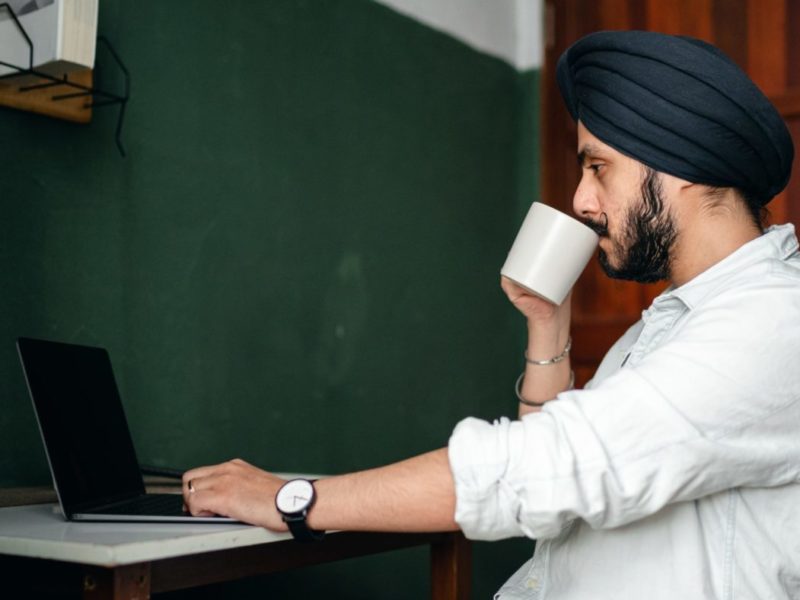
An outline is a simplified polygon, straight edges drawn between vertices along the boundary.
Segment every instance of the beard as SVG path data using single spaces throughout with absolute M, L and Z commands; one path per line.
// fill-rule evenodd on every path
M 613 245 L 613 250 L 619 261 L 617 266 L 612 265 L 608 255 L 604 250 L 600 248 L 598 259 L 605 273 L 612 278 L 643 283 L 651 283 L 669 279 L 671 275 L 671 253 L 677 234 L 674 219 L 664 205 L 661 182 L 657 172 L 646 166 L 641 188 L 641 197 L 630 208 L 625 216 L 619 239 L 613 239 L 609 236 L 607 215 L 603 214 L 604 220 L 603 224 L 588 220 L 584 222 L 599 235 L 610 239 Z

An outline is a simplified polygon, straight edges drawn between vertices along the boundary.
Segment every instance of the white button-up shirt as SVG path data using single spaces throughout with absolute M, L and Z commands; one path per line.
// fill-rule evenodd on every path
M 681 287 L 665 291 L 608 353 L 586 389 L 564 392 L 542 410 L 512 422 L 504 417 L 492 424 L 471 417 L 458 424 L 450 440 L 449 455 L 457 494 L 456 519 L 469 538 L 489 540 L 523 535 L 538 540 L 534 557 L 519 569 L 497 594 L 500 599 L 596 600 L 601 599 L 800 599 L 800 253 L 792 225 L 776 226 Z

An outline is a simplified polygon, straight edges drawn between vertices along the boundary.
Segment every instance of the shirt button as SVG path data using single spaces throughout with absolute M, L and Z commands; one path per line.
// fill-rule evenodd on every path
M 527 579 L 525 584 L 528 589 L 535 589 L 539 587 L 539 582 L 538 578 L 535 577 L 531 577 Z

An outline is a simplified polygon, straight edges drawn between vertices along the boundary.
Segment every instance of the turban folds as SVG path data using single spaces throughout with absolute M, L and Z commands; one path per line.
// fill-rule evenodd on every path
M 558 60 L 557 80 L 569 113 L 604 143 L 658 171 L 662 171 L 692 182 L 721 187 L 736 187 L 763 205 L 784 188 L 789 180 L 794 152 L 792 140 L 785 124 L 775 108 L 745 73 L 717 48 L 700 40 L 644 31 L 605 31 L 588 35 L 569 47 Z

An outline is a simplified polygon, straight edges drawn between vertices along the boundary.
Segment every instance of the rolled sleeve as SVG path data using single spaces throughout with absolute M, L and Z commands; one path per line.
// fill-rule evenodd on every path
M 524 535 L 518 517 L 521 501 L 518 494 L 508 483 L 506 476 L 515 439 L 520 433 L 518 423 L 513 423 L 506 418 L 490 423 L 474 418 L 467 418 L 457 425 L 449 441 L 449 460 L 454 477 L 457 501 L 455 519 L 467 537 L 474 539 L 493 540 Z
M 655 398 L 652 388 L 630 372 L 603 386 L 603 391 L 566 392 L 540 413 L 533 413 L 513 422 L 505 418 L 491 423 L 472 418 L 459 422 L 450 440 L 449 455 L 456 488 L 456 520 L 469 538 L 490 540 L 516 536 L 535 538 L 553 538 L 574 518 L 582 518 L 597 527 L 621 524 L 649 510 L 663 499 L 652 497 L 654 486 L 653 470 L 661 460 L 658 455 L 697 436 L 696 430 Z M 673 461 L 675 469 L 686 468 Z M 608 404 L 609 397 L 617 397 L 616 401 Z
M 797 404 L 787 399 L 781 410 L 748 420 L 747 435 L 724 435 L 706 429 L 674 403 L 633 368 L 616 373 L 596 389 L 564 393 L 541 412 L 530 414 L 515 422 L 504 419 L 491 423 L 472 418 L 460 422 L 451 435 L 449 457 L 456 490 L 456 520 L 469 538 L 489 540 L 518 536 L 543 539 L 553 537 L 577 517 L 596 529 L 617 527 L 653 514 L 669 503 L 694 499 L 723 490 L 744 485 L 772 486 L 790 482 L 798 476 L 798 468 L 785 469 L 788 454 L 800 461 L 797 444 L 792 442 L 790 427 L 782 424 L 787 411 L 797 413 Z

